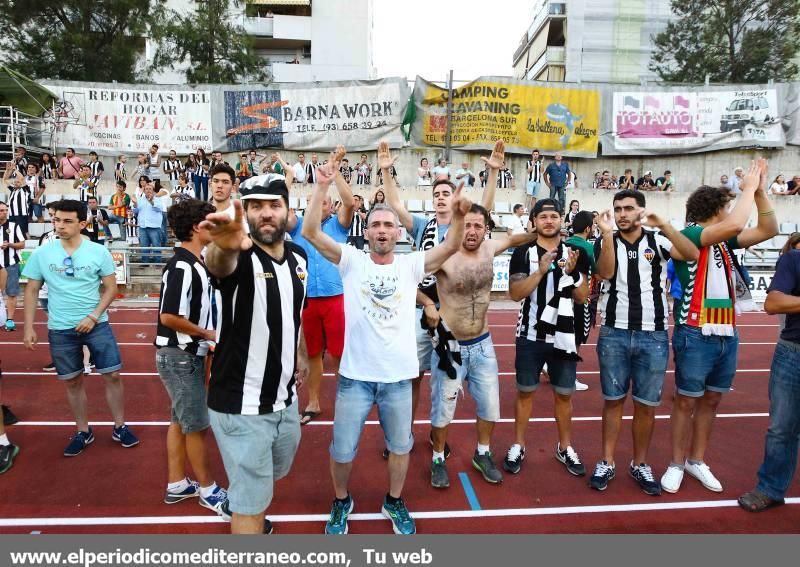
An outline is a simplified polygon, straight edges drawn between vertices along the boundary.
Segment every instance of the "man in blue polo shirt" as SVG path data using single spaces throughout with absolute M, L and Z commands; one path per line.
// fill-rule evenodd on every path
M 550 190 L 550 199 L 556 199 L 559 203 L 560 211 L 563 216 L 566 200 L 566 186 L 568 182 L 570 171 L 569 165 L 562 160 L 562 156 L 560 152 L 556 152 L 554 156 L 554 161 L 549 164 L 546 169 L 544 175 L 545 182 Z
M 320 412 L 319 392 L 323 368 L 323 355 L 326 350 L 333 359 L 337 368 L 344 349 L 344 311 L 343 286 L 337 267 L 325 258 L 302 236 L 303 218 L 297 216 L 291 210 L 287 227 L 293 242 L 305 249 L 308 259 L 307 305 L 303 312 L 302 327 L 307 346 L 309 362 L 309 373 L 307 383 L 309 399 L 301 419 L 301 425 L 306 424 L 318 416 Z M 338 212 L 333 215 L 331 198 L 327 196 L 323 204 L 322 231 L 339 243 L 346 243 L 355 210 L 355 202 L 351 188 L 338 171 L 335 181 L 341 202 Z M 345 154 L 345 149 L 339 145 L 330 159 L 339 164 Z

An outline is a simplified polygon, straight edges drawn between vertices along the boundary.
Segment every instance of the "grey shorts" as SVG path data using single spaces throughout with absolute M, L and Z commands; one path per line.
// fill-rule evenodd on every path
M 221 413 L 208 409 L 211 425 L 218 445 L 229 481 L 228 495 L 231 511 L 243 515 L 262 515 L 272 501 L 274 481 L 286 476 L 291 468 L 301 437 L 298 405 L 296 400 L 291 406 L 281 411 L 262 415 L 245 415 Z
M 159 348 L 156 353 L 156 366 L 163 384 L 169 396 L 171 404 L 171 422 L 179 424 L 184 434 L 192 433 L 206 430 L 210 426 L 208 414 L 207 399 L 207 393 L 205 385 L 205 358 L 190 353 L 186 353 L 176 348 Z
M 20 275 L 18 263 L 5 267 L 7 274 L 6 290 L 5 288 L 6 296 L 13 297 L 17 297 L 20 293 L 19 279 Z

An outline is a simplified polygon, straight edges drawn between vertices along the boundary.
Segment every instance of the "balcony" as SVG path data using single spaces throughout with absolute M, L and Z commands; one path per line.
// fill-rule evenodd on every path
M 245 17 L 243 19 L 243 28 L 246 34 L 256 37 L 273 37 L 274 29 L 274 17 Z
M 313 81 L 312 65 L 308 64 L 297 64 L 278 62 L 273 62 L 271 68 L 274 82 L 281 83 L 309 82 Z
M 307 41 L 311 41 L 312 37 L 312 18 L 309 16 L 298 16 L 276 15 L 273 17 L 274 23 L 274 30 L 273 37 L 280 39 Z
M 547 65 L 565 65 L 566 61 L 566 52 L 565 47 L 561 46 L 548 46 L 546 50 L 545 57 Z
M 567 10 L 565 0 L 556 1 L 548 0 L 543 2 L 540 9 L 534 17 L 532 22 L 527 31 L 523 36 L 518 47 L 513 56 L 513 64 L 516 65 L 519 59 L 524 56 L 530 44 L 534 42 L 544 26 L 548 23 L 556 20 L 562 22 L 566 19 Z

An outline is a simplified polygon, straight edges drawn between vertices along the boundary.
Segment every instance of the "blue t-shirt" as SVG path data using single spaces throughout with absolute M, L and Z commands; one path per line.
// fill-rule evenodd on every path
M 417 215 L 412 215 L 413 222 L 410 231 L 412 237 L 418 250 L 421 250 L 421 243 L 425 227 L 428 223 L 430 219 Z M 450 225 L 439 224 L 437 227 L 437 233 L 439 244 L 443 241 Z
M 298 217 L 296 226 L 290 233 L 293 242 L 302 247 L 308 257 L 308 266 L 307 297 L 312 298 L 333 296 L 343 294 L 343 287 L 340 275 L 337 267 L 321 255 L 301 234 L 304 218 Z M 349 227 L 345 228 L 339 221 L 337 215 L 332 215 L 321 224 L 322 231 L 339 243 L 346 243 L 349 232 Z
M 800 296 L 800 250 L 790 250 L 782 255 L 778 261 L 773 279 L 768 289 L 768 293 L 774 291 L 797 297 Z M 785 327 L 781 333 L 781 338 L 790 342 L 800 343 L 800 314 L 793 313 L 787 314 Z
M 679 301 L 682 298 L 683 292 L 682 286 L 677 276 L 677 273 L 675 269 L 674 261 L 670 259 L 667 264 L 667 279 L 670 283 L 670 296 Z
M 71 266 L 64 263 L 69 256 L 63 247 L 61 240 L 55 240 L 37 248 L 30 257 L 22 273 L 26 278 L 45 282 L 48 287 L 48 329 L 64 330 L 73 328 L 90 313 L 94 310 L 100 300 L 100 290 L 101 278 L 115 273 L 115 266 L 110 252 L 102 245 L 84 240 L 71 256 Z M 99 323 L 109 320 L 105 311 L 99 318 Z M 67 275 L 68 271 L 75 275 Z
M 549 177 L 551 184 L 555 187 L 566 187 L 568 175 L 570 170 L 567 162 L 562 161 L 560 166 L 554 162 L 551 162 L 546 168 L 545 172 Z

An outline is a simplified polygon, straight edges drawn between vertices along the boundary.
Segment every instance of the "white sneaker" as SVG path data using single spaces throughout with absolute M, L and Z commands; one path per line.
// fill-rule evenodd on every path
M 721 484 L 711 471 L 708 465 L 703 462 L 699 464 L 690 464 L 687 459 L 685 466 L 685 471 L 691 476 L 697 479 L 707 489 L 714 492 L 722 492 L 723 488 Z
M 674 466 L 668 466 L 660 481 L 661 486 L 663 490 L 669 493 L 677 493 L 680 488 L 684 474 L 684 470 Z
M 84 375 L 90 375 L 92 370 L 91 366 L 85 366 L 84 369 Z
M 583 383 L 576 379 L 575 386 L 576 391 L 585 391 L 589 389 L 589 387 L 587 384 Z

